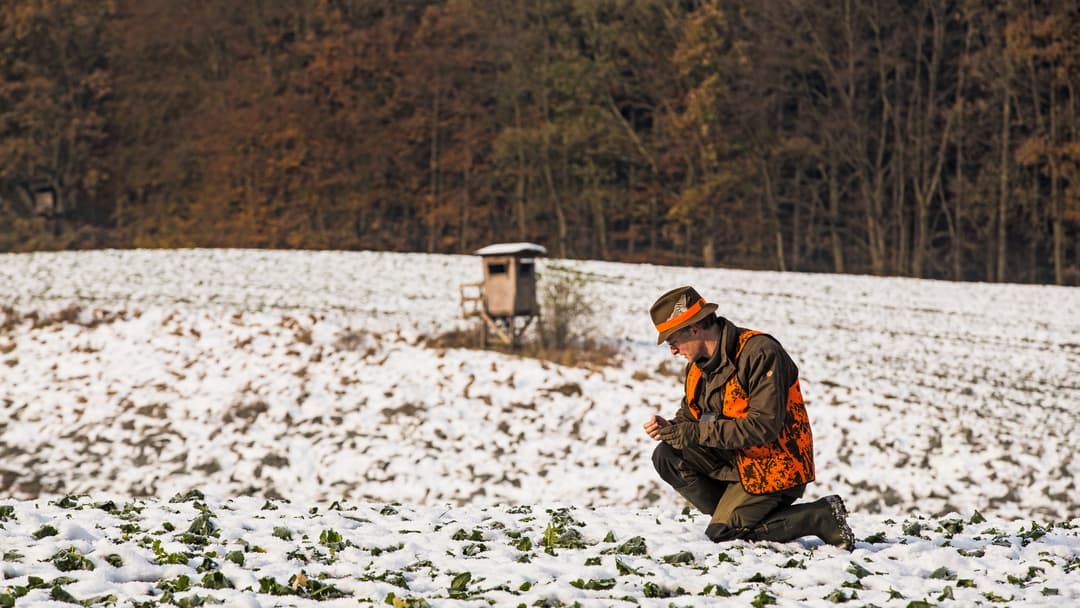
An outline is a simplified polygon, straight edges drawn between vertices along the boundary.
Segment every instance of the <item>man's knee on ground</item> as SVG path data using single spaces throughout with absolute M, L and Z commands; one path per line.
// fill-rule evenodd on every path
M 706 528 L 706 536 L 715 542 L 719 542 L 749 538 L 751 530 L 761 522 L 761 514 L 753 509 L 737 509 L 727 514 L 714 513 L 713 520 Z
M 737 509 L 728 516 L 728 525 L 737 529 L 748 530 L 757 526 L 764 518 L 764 513 L 758 511 L 747 509 Z
M 749 529 L 733 527 L 724 523 L 710 523 L 705 530 L 706 537 L 715 542 L 721 542 L 746 538 L 749 533 Z

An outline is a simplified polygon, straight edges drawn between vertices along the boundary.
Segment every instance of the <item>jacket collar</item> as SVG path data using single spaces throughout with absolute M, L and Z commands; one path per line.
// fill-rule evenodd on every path
M 720 340 L 717 350 L 705 361 L 696 361 L 698 366 L 705 375 L 719 375 L 725 378 L 729 377 L 735 370 L 734 360 L 738 344 L 739 329 L 733 324 L 722 317 L 718 317 Z

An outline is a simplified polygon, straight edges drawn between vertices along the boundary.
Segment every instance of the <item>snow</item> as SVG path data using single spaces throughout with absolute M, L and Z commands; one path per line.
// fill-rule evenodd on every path
M 0 600 L 37 577 L 45 583 L 18 599 L 18 605 L 61 605 L 48 598 L 59 587 L 80 601 L 111 596 L 124 605 L 205 597 L 245 606 L 382 604 L 392 592 L 400 605 L 632 605 L 627 596 L 642 605 L 821 605 L 843 601 L 894 607 L 921 600 L 938 605 L 1068 605 L 1080 598 L 1080 499 L 1075 442 L 1080 386 L 1080 289 L 672 267 L 538 259 L 539 280 L 562 274 L 579 279 L 594 309 L 595 335 L 619 350 L 608 366 L 571 367 L 493 352 L 432 347 L 427 339 L 469 325 L 460 315 L 458 286 L 482 276 L 477 257 L 359 252 L 184 250 L 179 251 L 102 251 L 0 255 L 0 483 L 10 515 L 0 515 Z M 660 292 L 690 283 L 729 319 L 776 336 L 798 362 L 815 436 L 818 477 L 808 496 L 844 495 L 859 542 L 850 554 L 808 538 L 789 544 L 710 543 L 703 535 L 706 516 L 692 513 L 651 471 L 651 442 L 639 426 L 653 413 L 672 414 L 679 398 L 678 364 L 655 340 L 647 309 Z M 302 571 L 343 591 L 338 599 L 273 595 L 260 587 L 267 578 L 295 593 L 288 580 Z M 545 533 L 558 523 L 581 532 L 580 546 L 544 548 Z M 53 557 L 72 547 L 97 567 L 58 572 Z M 213 533 L 184 537 L 200 515 L 209 513 Z M 646 555 L 619 554 L 620 545 L 640 535 Z M 192 553 L 186 563 L 168 563 L 152 548 L 155 538 L 166 555 Z M 201 584 L 216 571 L 233 583 L 232 589 Z M 343 536 L 333 552 L 319 537 L 328 529 Z M 191 589 L 173 589 L 180 576 L 189 577 Z M 169 502 L 196 489 L 200 498 Z M 223 559 L 240 550 L 243 564 Z M 56 534 L 34 538 L 48 524 Z
M 475 251 L 473 255 L 483 256 L 506 255 L 513 255 L 529 253 L 537 255 L 546 255 L 547 251 L 545 247 L 534 243 L 526 242 L 515 242 L 513 243 L 500 243 L 486 246 Z

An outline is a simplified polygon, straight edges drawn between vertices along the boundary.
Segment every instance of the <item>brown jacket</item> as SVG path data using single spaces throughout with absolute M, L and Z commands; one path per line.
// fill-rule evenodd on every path
M 812 436 L 798 384 L 798 368 L 779 343 L 769 336 L 739 328 L 720 317 L 720 346 L 708 361 L 699 361 L 700 379 L 688 378 L 688 390 L 694 390 L 692 405 L 684 398 L 675 422 L 699 421 L 700 445 L 714 449 L 717 456 L 738 464 L 741 479 L 747 491 L 755 494 L 778 491 L 806 483 L 814 479 Z

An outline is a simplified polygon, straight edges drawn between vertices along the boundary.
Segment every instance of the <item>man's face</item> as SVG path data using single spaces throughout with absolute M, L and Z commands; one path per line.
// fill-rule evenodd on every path
M 700 330 L 692 326 L 683 328 L 670 335 L 666 343 L 672 354 L 683 356 L 688 362 L 692 362 L 703 355 L 704 346 Z

